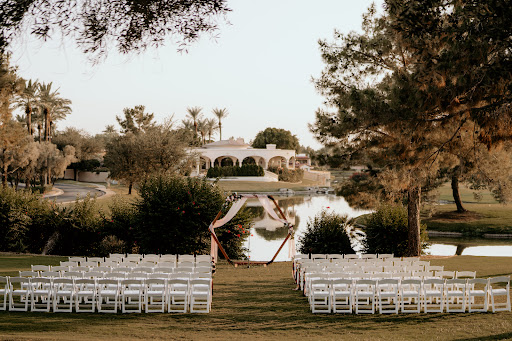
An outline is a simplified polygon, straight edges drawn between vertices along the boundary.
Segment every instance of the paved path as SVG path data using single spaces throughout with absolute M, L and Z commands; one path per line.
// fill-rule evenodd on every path
M 61 191 L 52 192 L 52 193 L 44 196 L 50 200 L 54 200 L 58 203 L 73 202 L 77 199 L 77 195 L 81 199 L 85 198 L 89 192 L 92 198 L 93 196 L 99 197 L 102 196 L 106 193 L 105 192 L 93 187 L 76 184 L 56 183 L 53 187 Z

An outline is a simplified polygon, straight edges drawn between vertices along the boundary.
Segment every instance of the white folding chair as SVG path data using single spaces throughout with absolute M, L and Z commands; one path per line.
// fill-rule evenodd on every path
M 446 286 L 445 298 L 446 302 L 446 312 L 465 312 L 466 308 L 467 296 L 467 283 L 466 279 L 447 279 L 445 284 Z
M 51 307 L 52 289 L 52 280 L 49 278 L 31 278 L 31 312 L 50 312 Z
M 396 279 L 382 279 L 377 282 L 377 289 L 376 287 L 379 312 L 380 314 L 391 313 L 398 314 L 400 305 L 398 293 L 400 292 L 398 291 L 399 281 Z
M 310 282 L 309 299 L 312 313 L 331 313 L 331 280 L 322 278 L 313 278 Z
M 119 281 L 116 279 L 97 279 L 97 306 L 98 312 L 113 313 L 117 313 L 119 298 Z
M 186 313 L 187 311 L 189 293 L 188 295 L 189 288 L 188 285 L 188 280 L 182 279 L 169 279 L 168 282 L 168 312 L 177 312 Z
M 75 281 L 75 308 L 76 312 L 94 312 L 96 307 L 96 294 L 97 292 L 96 281 L 93 279 L 76 278 Z
M 418 279 L 403 279 L 400 284 L 400 293 L 401 313 L 420 313 L 421 309 L 422 282 L 422 281 Z
M 355 281 L 354 296 L 355 312 L 356 314 L 363 313 L 369 313 L 374 314 L 375 312 L 376 280 L 366 279 L 359 279 Z
M 208 279 L 192 279 L 189 284 L 190 288 L 190 313 L 209 313 L 211 308 L 212 293 L 211 292 L 211 281 Z
M 488 292 L 489 284 L 487 279 L 476 278 L 468 279 L 468 312 L 488 312 L 489 293 Z
M 334 313 L 352 313 L 353 299 L 353 291 L 352 286 L 353 282 L 352 279 L 342 278 L 336 278 L 338 279 L 333 279 L 331 284 L 332 288 L 332 307 Z
M 0 297 L 2 297 L 2 299 L 0 307 L 0 311 L 3 311 L 7 310 L 7 306 L 9 289 L 9 278 L 4 276 L 0 276 Z
M 73 308 L 74 301 L 75 287 L 73 279 L 67 278 L 57 278 L 53 280 L 53 295 L 52 299 L 54 312 L 72 312 Z
M 510 292 L 510 276 L 498 276 L 500 277 L 489 278 L 489 293 L 492 311 L 493 313 L 497 311 L 511 311 Z M 505 303 L 496 302 L 496 297 L 504 297 Z
M 30 299 L 31 293 L 31 278 L 23 277 L 11 277 L 9 280 L 9 311 L 28 311 L 28 307 Z M 18 298 L 18 300 L 15 299 Z
M 167 280 L 162 278 L 150 278 L 145 281 L 144 299 L 145 313 L 159 312 L 163 313 L 165 311 L 167 296 Z M 150 274 L 153 275 L 158 275 L 156 274 Z
M 122 313 L 142 313 L 142 308 L 144 289 L 143 280 L 135 279 L 126 279 L 120 281 L 120 287 L 121 309 Z
M 425 313 L 432 312 L 444 312 L 445 282 L 443 279 L 435 278 L 428 278 L 423 280 L 423 297 L 424 311 Z

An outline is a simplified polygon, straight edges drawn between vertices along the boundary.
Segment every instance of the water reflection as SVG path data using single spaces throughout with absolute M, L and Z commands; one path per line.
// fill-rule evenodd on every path
M 317 195 L 313 196 L 299 196 L 276 198 L 279 205 L 288 220 L 295 223 L 295 243 L 307 228 L 307 222 L 323 209 L 332 210 L 337 213 L 342 214 L 346 214 L 350 217 L 355 217 L 370 212 L 365 210 L 352 209 L 348 204 L 344 198 L 333 195 Z M 246 247 L 250 250 L 249 254 L 252 260 L 266 261 L 271 259 L 279 248 L 288 232 L 286 228 L 280 223 L 270 218 L 261 206 L 257 199 L 247 201 L 247 205 L 257 216 L 254 220 L 254 226 L 251 230 L 252 235 L 246 243 Z M 285 245 L 276 259 L 276 261 L 286 261 L 291 259 L 288 257 L 289 249 L 289 245 Z
M 333 195 L 315 195 L 310 196 L 276 197 L 279 205 L 289 221 L 295 222 L 295 243 L 302 236 L 307 227 L 307 222 L 323 209 L 331 210 L 340 214 L 347 214 L 350 218 L 371 212 L 367 210 L 352 209 L 344 198 Z M 245 245 L 249 250 L 249 254 L 252 260 L 265 261 L 270 261 L 281 245 L 288 231 L 282 224 L 270 218 L 257 199 L 251 199 L 246 202 L 249 209 L 255 213 L 254 225 L 251 229 L 251 235 Z M 467 239 L 445 238 L 431 238 L 431 246 L 425 251 L 429 254 L 442 256 L 463 255 L 486 256 L 512 256 L 512 240 Z M 275 261 L 289 261 L 289 245 L 285 244 Z

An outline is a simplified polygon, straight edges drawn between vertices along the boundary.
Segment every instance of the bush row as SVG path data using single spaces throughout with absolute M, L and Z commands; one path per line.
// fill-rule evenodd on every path
M 139 191 L 141 198 L 131 203 L 120 199 L 114 200 L 107 215 L 99 210 L 95 199 L 87 198 L 74 204 L 71 208 L 62 208 L 29 192 L 12 190 L 8 188 L 0 190 L 0 250 L 6 251 L 69 255 L 104 256 L 110 253 L 154 253 L 207 254 L 210 249 L 210 236 L 208 227 L 220 209 L 227 211 L 228 207 L 224 205 L 225 197 L 221 189 L 205 180 L 170 176 L 151 177 L 141 184 Z M 216 230 L 216 234 L 230 257 L 237 258 L 243 257 L 243 242 L 248 235 L 250 222 L 252 217 L 248 210 L 243 209 L 230 222 Z
M 278 174 L 278 180 L 281 181 L 296 183 L 297 182 L 301 182 L 303 178 L 304 173 L 302 169 L 292 169 L 276 167 L 269 167 L 269 171 Z
M 242 167 L 236 166 L 226 166 L 222 167 L 216 166 L 208 169 L 207 176 L 209 178 L 215 178 L 229 176 L 264 176 L 264 171 L 262 167 L 258 165 L 250 164 L 245 165 L 240 166 Z

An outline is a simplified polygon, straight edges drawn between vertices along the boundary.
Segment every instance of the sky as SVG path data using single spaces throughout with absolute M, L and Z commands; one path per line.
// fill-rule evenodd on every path
M 308 130 L 308 123 L 314 123 L 315 111 L 322 106 L 324 99 L 316 92 L 312 79 L 319 76 L 324 66 L 322 62 L 318 46 L 318 39 L 332 40 L 334 28 L 342 32 L 361 31 L 362 16 L 373 1 L 361 0 L 229 0 L 228 4 L 232 11 L 227 16 L 229 24 L 221 24 L 216 39 L 206 35 L 189 47 L 187 53 L 180 53 L 170 40 L 163 47 L 148 50 L 142 54 L 120 55 L 113 48 L 105 60 L 93 66 L 71 41 L 59 38 L 44 43 L 27 36 L 22 37 L 12 48 L 12 64 L 17 65 L 20 77 L 53 83 L 53 88 L 58 88 L 62 97 L 72 100 L 72 114 L 57 124 L 58 130 L 69 126 L 82 129 L 92 134 L 100 133 L 108 125 L 118 126 L 115 117 L 122 114 L 124 108 L 144 105 L 148 113 L 154 113 L 157 121 L 161 122 L 172 116 L 178 125 L 186 117 L 187 107 L 201 106 L 204 117 L 213 118 L 212 108 L 226 108 L 230 114 L 222 122 L 222 139 L 243 137 L 248 143 L 258 132 L 270 127 L 287 129 L 297 136 L 301 144 L 316 149 L 322 147 Z M 382 1 L 378 0 L 376 5 L 382 8 Z

